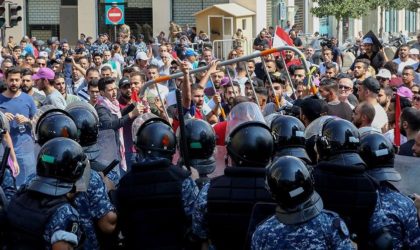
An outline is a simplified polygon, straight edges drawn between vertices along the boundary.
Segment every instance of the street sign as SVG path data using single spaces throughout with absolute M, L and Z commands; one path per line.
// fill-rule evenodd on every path
M 105 14 L 106 24 L 116 25 L 120 24 L 124 24 L 124 6 L 122 5 L 117 5 L 109 6 L 111 5 L 106 5 L 105 8 Z

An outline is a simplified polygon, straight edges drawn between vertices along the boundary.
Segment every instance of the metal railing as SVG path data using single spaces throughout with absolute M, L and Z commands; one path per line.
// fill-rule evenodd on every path
M 240 62 L 245 62 L 249 60 L 257 57 L 261 57 L 269 55 L 273 53 L 280 52 L 287 50 L 293 51 L 298 57 L 301 61 L 306 73 L 308 80 L 308 86 L 315 95 L 314 86 L 311 80 L 311 71 L 310 71 L 304 55 L 300 50 L 294 47 L 285 46 L 283 47 L 273 48 L 261 51 L 256 51 L 248 55 L 232 59 L 219 62 L 218 66 L 225 66 L 233 64 Z M 184 76 L 183 72 L 179 72 L 169 75 L 165 76 L 161 76 L 153 80 L 146 82 L 141 88 L 139 92 L 139 96 L 143 98 L 146 89 L 155 85 L 157 92 L 159 98 L 162 104 L 164 103 L 156 85 L 156 84 Z M 190 71 L 189 73 L 192 74 L 201 72 L 206 71 L 212 66 L 208 65 Z M 290 75 L 286 69 L 286 74 L 294 92 L 293 86 Z M 267 77 L 273 93 L 275 93 L 270 77 Z M 266 74 L 268 75 L 267 69 L 265 66 L 265 62 L 264 58 L 261 58 L 264 68 Z M 169 119 L 166 109 L 164 109 L 166 118 Z M 284 63 L 284 58 L 282 57 L 282 53 L 280 53 L 280 58 Z M 246 67 L 248 77 L 251 81 L 247 67 Z M 278 100 L 276 96 L 276 105 L 279 106 Z M 256 98 L 256 93 L 253 88 L 254 95 Z M 250 85 L 253 86 L 253 84 Z

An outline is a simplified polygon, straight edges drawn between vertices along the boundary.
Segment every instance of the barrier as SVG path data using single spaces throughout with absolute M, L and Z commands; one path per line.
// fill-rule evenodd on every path
M 311 73 L 310 71 L 304 55 L 300 50 L 294 47 L 285 46 L 283 47 L 273 48 L 261 51 L 256 51 L 248 55 L 228 60 L 221 61 L 219 64 L 221 66 L 225 66 L 245 61 L 245 62 L 249 60 L 257 57 L 261 57 L 272 54 L 272 53 L 281 52 L 285 50 L 290 50 L 295 52 L 295 53 L 301 61 L 304 68 L 308 77 Z M 155 84 L 162 82 L 169 81 L 167 80 L 178 78 L 183 76 L 182 71 L 177 73 L 165 76 L 161 76 L 153 80 L 146 82 L 142 87 L 139 92 L 139 96 L 143 97 L 146 90 L 148 88 Z M 211 67 L 208 64 L 207 66 L 201 67 L 190 71 L 190 75 L 191 74 L 202 72 L 207 70 Z M 311 77 L 309 77 L 307 82 L 313 94 L 315 94 L 315 88 L 311 80 L 310 81 Z M 166 113 L 166 109 L 164 109 L 166 117 L 169 118 L 168 114 Z M 158 91 L 159 98 L 162 99 Z M 273 93 L 276 92 L 272 88 Z M 250 78 L 249 73 L 247 78 Z M 280 58 L 283 60 L 283 57 Z M 278 104 L 278 101 L 275 103 Z
M 222 60 L 226 60 L 230 51 L 234 49 L 236 46 L 240 45 L 243 47 L 244 51 L 244 55 L 248 55 L 248 54 L 252 53 L 252 44 L 250 47 L 250 44 L 248 40 L 244 39 L 226 39 L 224 40 L 214 40 L 212 43 L 212 52 L 215 58 L 217 58 Z

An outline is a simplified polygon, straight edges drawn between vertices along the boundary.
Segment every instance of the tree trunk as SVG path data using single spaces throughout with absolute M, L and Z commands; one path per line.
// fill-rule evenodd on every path
M 336 35 L 338 43 L 341 44 L 342 41 L 341 40 L 340 29 L 342 28 L 339 26 L 343 25 L 341 23 L 341 17 L 336 17 L 337 22 L 337 26 L 336 29 L 337 35 Z
M 384 29 L 383 22 L 383 16 L 384 8 L 382 5 L 380 8 L 380 22 L 379 37 L 382 38 L 383 38 L 383 33 Z

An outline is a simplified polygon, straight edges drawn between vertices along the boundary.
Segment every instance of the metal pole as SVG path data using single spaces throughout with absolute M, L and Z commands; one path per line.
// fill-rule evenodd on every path
M 233 93 L 236 100 L 237 97 L 234 86 L 232 77 L 231 76 L 229 69 L 229 67 L 226 67 L 226 72 L 228 76 L 230 83 L 230 84 L 232 88 Z
M 251 78 L 247 64 L 247 62 L 245 62 L 245 68 L 247 75 L 248 78 L 251 84 L 251 86 L 255 100 L 258 106 L 260 106 L 256 92 L 254 87 L 252 78 Z
M 226 114 L 221 104 L 222 103 L 219 103 L 215 105 L 220 105 L 220 108 L 221 114 L 224 120 L 226 120 Z M 217 93 L 217 91 L 215 87 L 214 83 L 210 75 L 209 79 L 210 81 L 215 94 Z
M 271 54 L 276 52 L 280 52 L 284 50 L 291 50 L 298 54 L 301 58 L 305 58 L 301 51 L 294 47 L 285 46 L 283 47 L 273 48 L 262 51 L 257 51 L 248 55 L 223 61 L 218 64 L 219 66 L 223 66 L 243 61 L 247 61 L 247 60 Z M 165 76 L 161 76 L 153 80 L 147 81 L 142 87 L 139 92 L 139 96 L 143 96 L 147 88 L 148 88 L 154 84 L 183 76 L 182 71 L 177 73 Z M 190 71 L 190 74 L 192 74 L 208 70 L 210 67 L 210 65 L 206 65 L 208 66 L 201 67 Z M 306 72 L 309 72 L 308 66 L 305 60 L 301 60 Z
M 277 108 L 280 108 L 280 103 L 278 98 L 275 92 L 271 78 L 267 69 L 265 60 L 262 56 L 261 58 L 261 60 L 263 67 L 265 74 L 266 72 L 267 79 L 273 92 L 275 104 L 276 104 Z
M 280 57 L 285 68 L 286 74 L 286 75 L 291 86 L 293 93 L 293 94 L 295 97 L 296 99 L 295 87 L 294 89 L 293 83 L 291 78 L 286 64 L 284 59 L 282 55 L 282 53 L 280 53 Z

